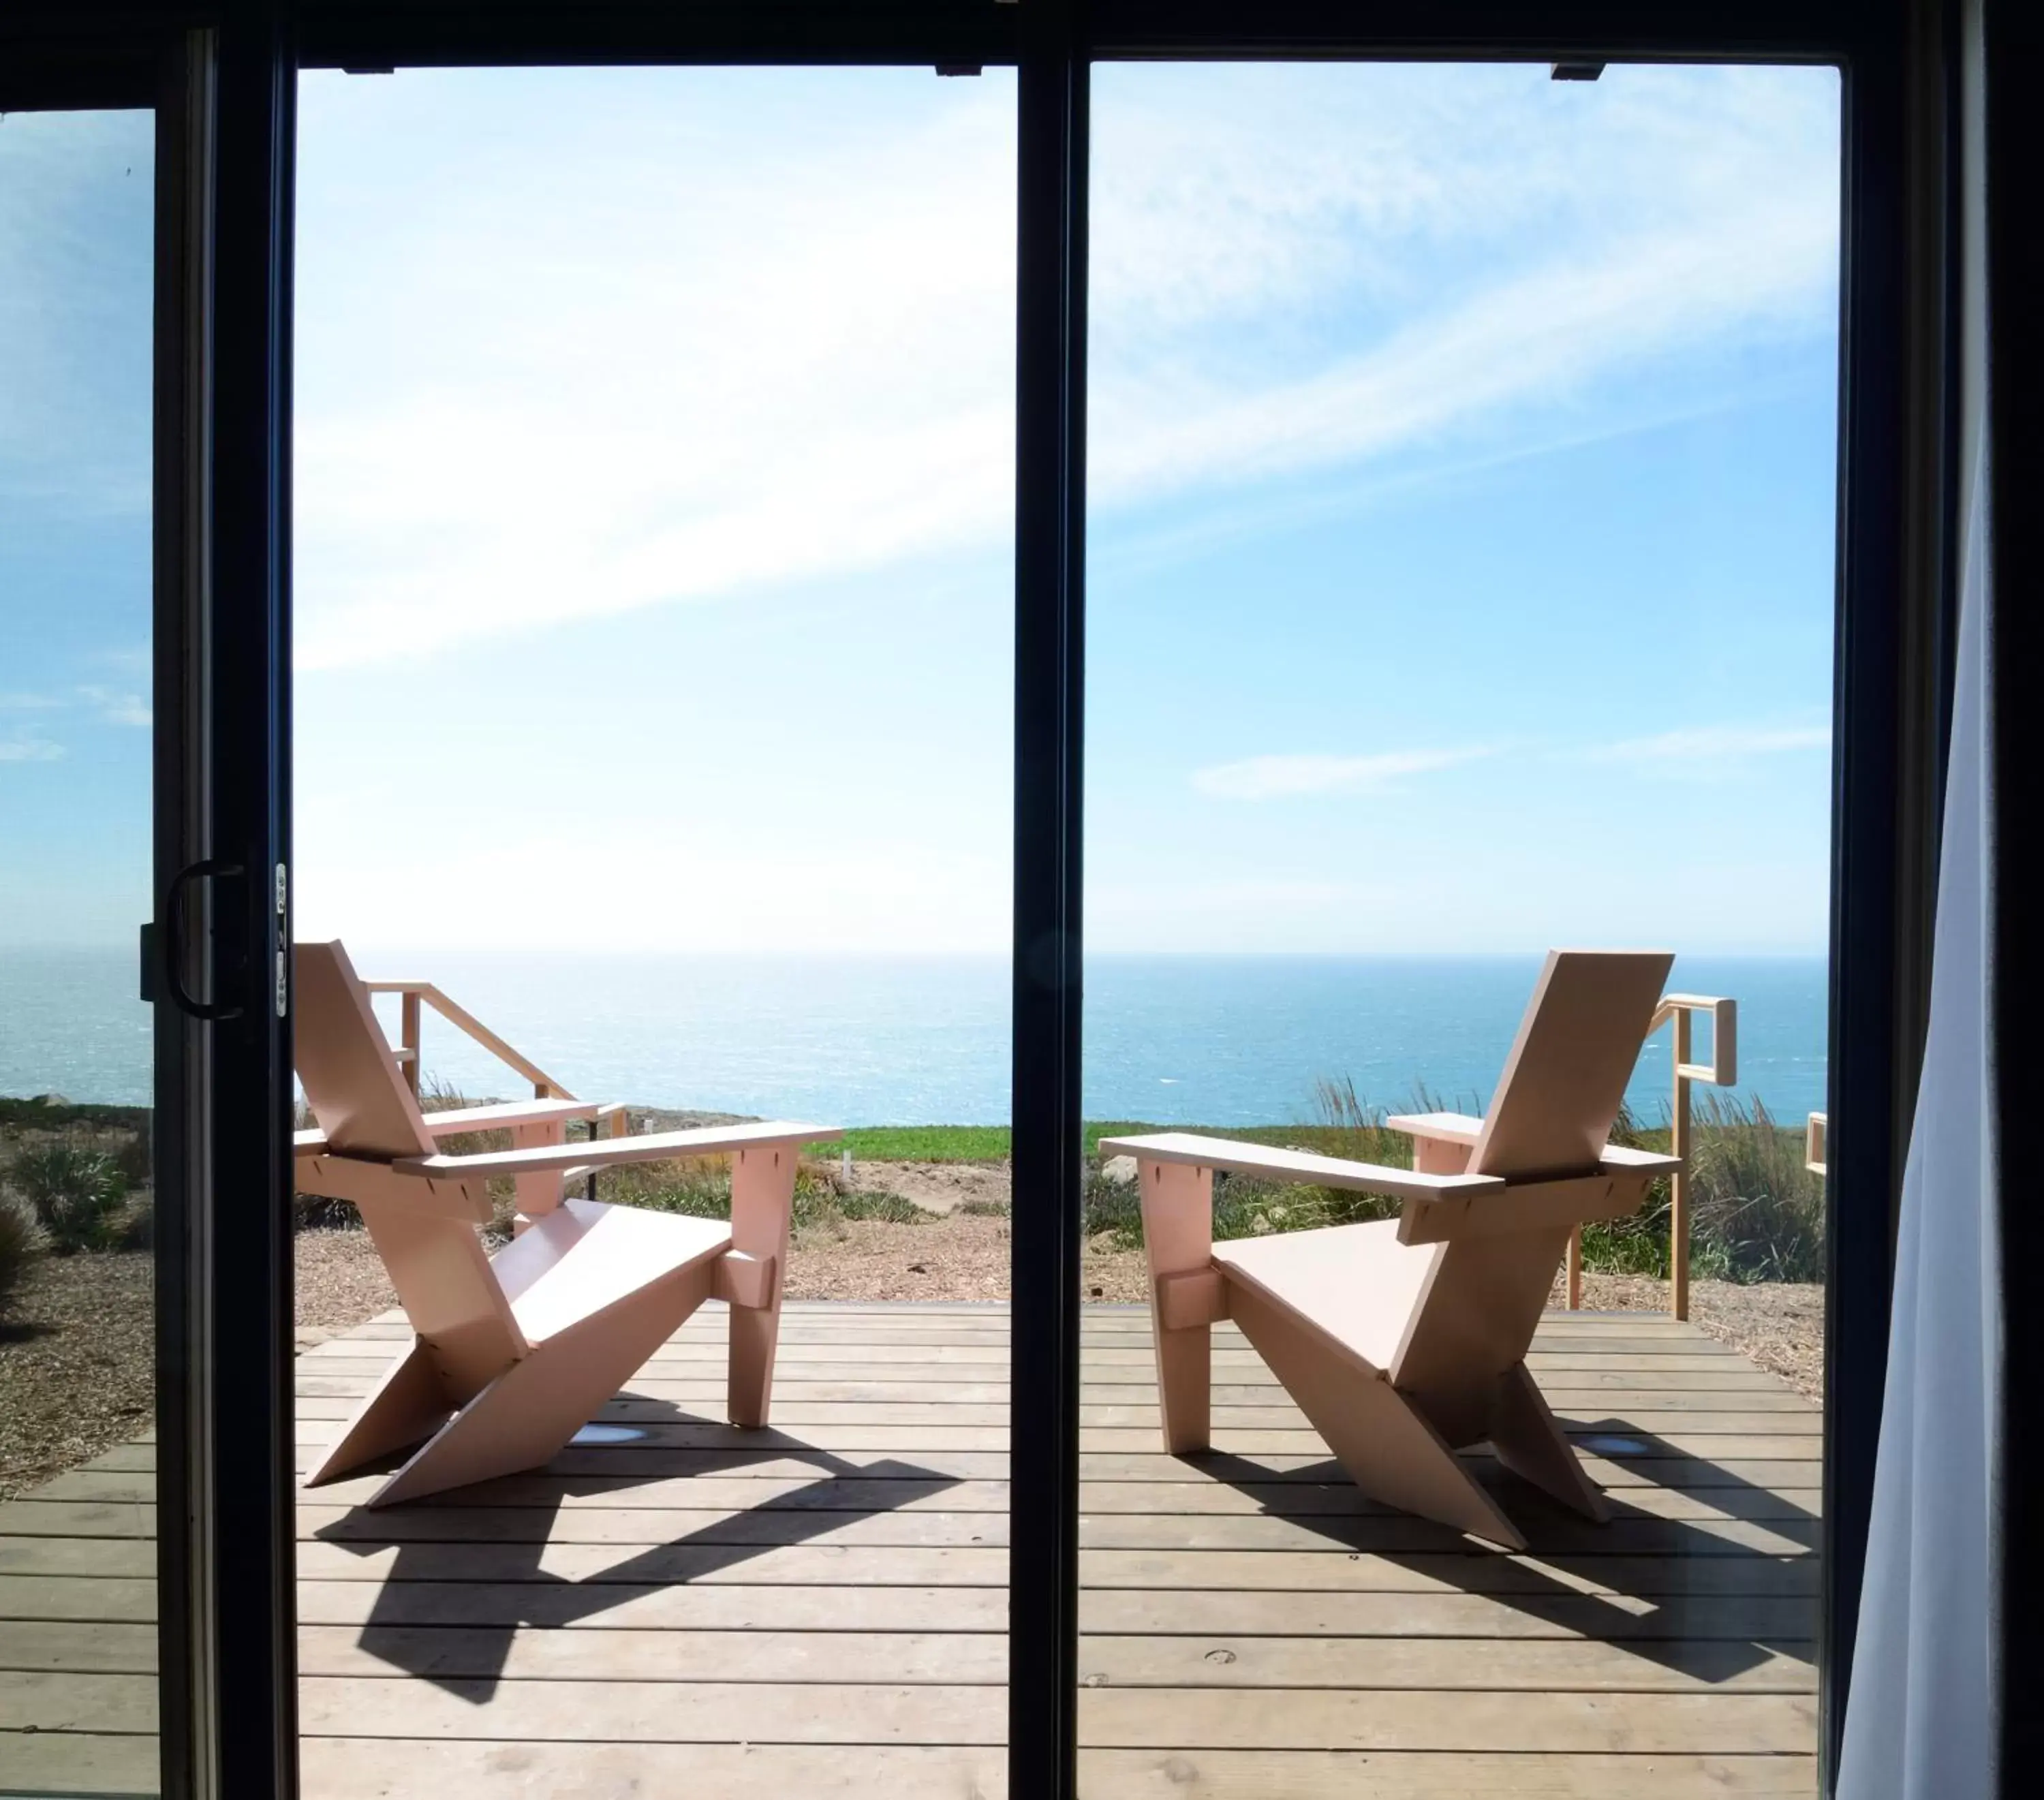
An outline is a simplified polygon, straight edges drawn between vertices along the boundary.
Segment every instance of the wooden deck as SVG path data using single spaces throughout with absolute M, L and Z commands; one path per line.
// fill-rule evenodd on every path
M 1216 1453 L 1196 1465 L 1160 1453 L 1147 1317 L 1138 1309 L 1092 1308 L 1085 1322 L 1082 1771 L 1088 1800 L 1152 1796 L 1685 1795 L 1813 1793 L 1819 1418 L 1806 1401 L 1693 1329 L 1649 1315 L 1550 1316 L 1532 1361 L 1618 1508 L 1604 1528 L 1574 1520 L 1500 1472 L 1498 1491 L 1535 1548 L 1513 1557 L 1360 1500 L 1239 1334 L 1223 1326 L 1216 1344 Z M 308 1494 L 301 1513 L 302 1723 L 307 1800 L 389 1797 L 865 1794 L 961 1800 L 1005 1793 L 1007 1317 L 1004 1307 L 790 1306 L 785 1322 L 773 1432 L 743 1434 L 721 1425 L 723 1317 L 706 1308 L 606 1410 L 597 1436 L 540 1474 L 378 1514 L 352 1510 L 367 1481 Z M 133 1794 L 154 1788 L 151 1450 L 129 1445 L 0 1510 L 0 1792 Z M 375 1322 L 300 1359 L 300 1457 L 323 1444 L 402 1338 L 396 1320 Z

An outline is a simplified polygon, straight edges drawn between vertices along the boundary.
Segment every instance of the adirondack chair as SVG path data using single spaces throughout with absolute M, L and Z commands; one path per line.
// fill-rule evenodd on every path
M 1104 1140 L 1100 1152 L 1137 1159 L 1165 1444 L 1176 1455 L 1209 1446 L 1210 1324 L 1232 1318 L 1362 1491 L 1386 1503 L 1515 1549 L 1526 1541 L 1454 1453 L 1487 1439 L 1504 1464 L 1574 1510 L 1600 1521 L 1607 1513 L 1523 1362 L 1573 1228 L 1635 1211 L 1651 1179 L 1679 1167 L 1677 1159 L 1609 1146 L 1606 1140 L 1673 958 L 1669 954 L 1562 951 L 1549 954 L 1486 1117 L 1426 1114 L 1391 1121 L 1416 1140 L 1411 1171 L 1174 1132 Z M 1392 1196 L 1404 1203 L 1398 1219 L 1213 1243 L 1212 1185 L 1216 1170 Z
M 841 1134 L 805 1124 L 774 1122 L 567 1144 L 563 1122 L 596 1111 L 584 1103 L 536 1100 L 425 1115 L 404 1079 L 342 944 L 304 942 L 295 947 L 296 1068 L 318 1128 L 298 1134 L 298 1191 L 355 1203 L 412 1324 L 415 1341 L 356 1412 L 307 1483 L 328 1482 L 402 1448 L 420 1445 L 367 1503 L 378 1506 L 545 1464 L 705 1299 L 730 1303 L 728 1413 L 736 1425 L 766 1423 L 799 1145 Z M 708 1155 L 731 1158 L 733 1203 L 730 1223 L 563 1196 L 559 1179 L 565 1170 Z M 488 1180 L 516 1176 L 524 1224 L 509 1243 L 487 1255 L 476 1228 L 491 1217 Z M 505 1127 L 529 1140 L 505 1152 L 442 1155 L 436 1135 Z

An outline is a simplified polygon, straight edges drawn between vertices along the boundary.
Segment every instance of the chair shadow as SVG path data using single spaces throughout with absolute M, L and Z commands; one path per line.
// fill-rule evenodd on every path
M 1459 1587 L 1531 1618 L 1710 1683 L 1728 1680 L 1781 1653 L 1806 1658 L 1818 1629 L 1817 1557 L 1813 1543 L 1800 1556 L 1727 1546 L 1700 1521 L 1672 1519 L 1627 1504 L 1627 1487 L 1603 1488 L 1612 1515 L 1604 1526 L 1570 1510 L 1487 1456 L 1468 1457 L 1475 1474 L 1528 1541 L 1524 1552 L 1512 1552 L 1364 1497 L 1334 1459 L 1306 1469 L 1279 1470 L 1235 1453 L 1213 1449 L 1181 1459 L 1269 1509 L 1272 1488 L 1324 1483 L 1355 1493 L 1358 1510 L 1327 1514 L 1284 1513 L 1290 1523 L 1324 1536 L 1330 1542 Z M 1662 1464 L 1661 1488 L 1712 1496 L 1766 1495 L 1769 1515 L 1785 1504 L 1792 1515 L 1750 1521 L 1800 1542 L 1817 1518 L 1771 1490 L 1619 1419 L 1569 1421 L 1572 1436 L 1629 1441 L 1622 1460 Z M 1595 1582 L 1609 1593 L 1588 1591 L 1548 1564 L 1596 1558 Z M 1654 1526 L 1639 1548 L 1610 1541 L 1610 1526 L 1637 1520 Z M 1746 1522 L 1735 1498 L 1719 1510 L 1734 1521 Z
M 521 1629 L 572 1627 L 655 1590 L 701 1581 L 770 1551 L 809 1543 L 853 1518 L 886 1512 L 959 1486 L 962 1479 L 889 1458 L 859 1463 L 779 1430 L 734 1427 L 626 1390 L 616 1397 L 634 1403 L 634 1431 L 669 1424 L 728 1433 L 729 1441 L 688 1450 L 689 1474 L 628 1469 L 633 1453 L 659 1449 L 643 1443 L 567 1445 L 555 1460 L 619 1461 L 617 1468 L 556 1472 L 554 1465 L 374 1511 L 359 1506 L 314 1536 L 359 1556 L 395 1551 L 356 1643 L 380 1660 L 479 1706 L 493 1699 Z M 644 1547 L 597 1574 L 576 1580 L 544 1569 L 563 1501 L 757 1464 L 765 1455 L 813 1465 L 820 1472 L 815 1481 L 663 1543 Z M 492 1489 L 544 1484 L 532 1500 L 499 1501 L 505 1511 L 545 1514 L 519 1540 L 488 1539 L 487 1573 L 449 1577 L 449 1552 L 472 1549 L 478 1540 L 465 1534 L 423 1537 L 385 1522 L 429 1522 L 434 1513 L 475 1504 Z M 827 1504 L 847 1480 L 877 1483 L 886 1504 L 845 1508 Z M 317 1503 L 320 1490 L 301 1488 L 301 1499 Z M 401 1453 L 379 1466 L 394 1468 L 403 1459 Z

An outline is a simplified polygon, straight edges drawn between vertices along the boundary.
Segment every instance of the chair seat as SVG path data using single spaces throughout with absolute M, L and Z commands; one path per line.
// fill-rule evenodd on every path
M 1273 1303 L 1286 1309 L 1377 1371 L 1393 1370 L 1408 1326 L 1424 1294 L 1443 1246 L 1403 1245 L 1398 1242 L 1396 1219 L 1227 1241 L 1212 1245 L 1212 1261 L 1229 1279 L 1246 1282 Z
M 536 1219 L 490 1259 L 521 1332 L 532 1345 L 677 1272 L 717 1258 L 729 1249 L 732 1237 L 728 1222 L 569 1198 L 552 1211 Z

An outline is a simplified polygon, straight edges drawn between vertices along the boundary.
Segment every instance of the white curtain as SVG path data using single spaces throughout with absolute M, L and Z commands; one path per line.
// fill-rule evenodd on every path
M 1998 1159 L 1993 1106 L 1990 682 L 1992 598 L 1980 229 L 1978 8 L 1968 6 L 1967 236 L 1961 610 L 1926 1056 L 1904 1182 L 1885 1403 L 1868 1553 L 1837 1790 L 1841 1800 L 1988 1800 L 1996 1793 L 2000 1580 L 1997 1516 L 2002 1288 L 1997 1230 Z

